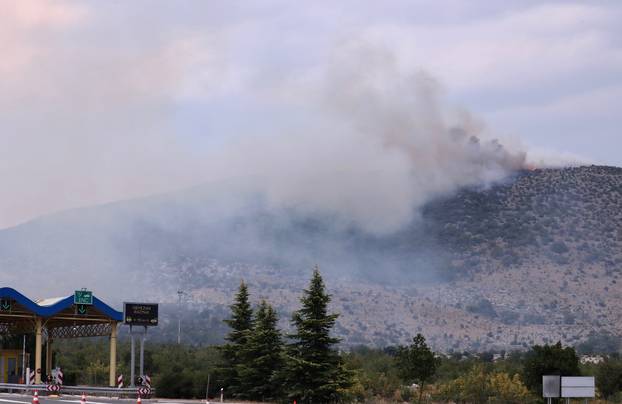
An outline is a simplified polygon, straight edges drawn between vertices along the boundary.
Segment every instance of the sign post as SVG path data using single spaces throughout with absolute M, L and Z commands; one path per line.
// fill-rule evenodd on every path
M 131 343 L 130 374 L 130 387 L 135 387 L 135 343 L 133 329 L 131 324 L 130 327 L 130 337 Z
M 145 330 L 141 333 L 140 348 L 140 356 L 139 360 L 140 372 L 140 377 L 143 377 L 144 373 L 144 344 L 148 326 L 158 326 L 158 304 L 148 303 L 130 303 L 126 302 L 124 305 L 124 323 L 130 326 L 131 348 L 131 365 L 130 386 L 135 387 L 135 344 L 133 326 L 142 326 Z

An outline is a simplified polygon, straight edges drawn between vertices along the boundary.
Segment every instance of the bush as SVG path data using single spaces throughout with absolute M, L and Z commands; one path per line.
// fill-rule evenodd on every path
M 467 306 L 467 311 L 473 313 L 482 315 L 488 317 L 497 317 L 497 314 L 492 304 L 488 299 L 482 298 L 477 303 Z
M 570 250 L 569 249 L 565 243 L 560 241 L 553 243 L 550 248 L 553 252 L 557 254 L 562 254 L 566 253 Z

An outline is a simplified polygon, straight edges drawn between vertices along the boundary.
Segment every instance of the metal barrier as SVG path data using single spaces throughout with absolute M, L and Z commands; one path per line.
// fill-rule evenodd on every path
M 143 387 L 130 387 L 126 388 L 106 387 L 78 386 L 62 386 L 60 390 L 60 394 L 77 395 L 85 394 L 90 396 L 94 396 L 98 395 L 102 396 L 121 397 L 127 397 L 136 398 L 141 391 L 141 397 L 148 398 L 155 395 L 155 389 L 151 388 L 146 395 L 144 394 Z M 32 392 L 36 391 L 40 393 L 49 393 L 48 389 L 48 385 L 44 384 L 32 385 L 4 383 L 0 383 L 0 391 L 7 391 L 11 392 L 15 391 L 26 392 Z

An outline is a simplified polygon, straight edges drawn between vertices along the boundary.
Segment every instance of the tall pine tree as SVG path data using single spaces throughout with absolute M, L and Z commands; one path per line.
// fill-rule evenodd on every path
M 262 301 L 256 311 L 254 327 L 243 355 L 246 359 L 245 363 L 238 364 L 237 371 L 240 378 L 241 386 L 244 391 L 243 397 L 260 401 L 272 401 L 278 398 L 279 390 L 278 372 L 282 367 L 283 358 L 282 353 L 283 346 L 280 332 L 277 328 L 278 319 L 275 310 L 266 301 Z
M 419 396 L 418 403 L 422 402 L 424 390 L 425 386 L 435 374 L 438 366 L 438 361 L 434 354 L 427 344 L 425 338 L 422 334 L 418 333 L 413 339 L 412 345 L 405 347 L 400 347 L 398 351 L 397 363 L 403 380 L 409 383 L 416 382 L 419 387 Z
M 343 391 L 351 385 L 351 374 L 346 370 L 340 357 L 334 347 L 340 340 L 329 335 L 339 314 L 328 314 L 327 309 L 330 297 L 325 290 L 325 286 L 317 266 L 315 267 L 309 288 L 305 290 L 301 299 L 302 307 L 292 315 L 292 324 L 295 328 L 296 332 L 290 335 L 292 342 L 288 345 L 284 373 L 286 395 L 289 400 L 296 400 L 300 403 L 330 403 L 339 402 L 343 396 Z
M 222 348 L 223 360 L 223 365 L 222 369 L 225 387 L 226 391 L 232 396 L 237 397 L 243 396 L 245 392 L 241 385 L 241 381 L 237 371 L 238 366 L 246 361 L 245 354 L 248 342 L 253 326 L 253 315 L 251 306 L 249 302 L 249 295 L 247 285 L 242 280 L 234 302 L 231 306 L 231 318 L 223 321 L 232 329 L 225 338 L 227 342 Z

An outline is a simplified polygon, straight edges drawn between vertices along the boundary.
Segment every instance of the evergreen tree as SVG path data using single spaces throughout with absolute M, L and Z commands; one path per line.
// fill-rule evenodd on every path
M 532 347 L 531 351 L 527 353 L 523 371 L 523 379 L 527 387 L 534 393 L 541 396 L 542 392 L 542 375 L 549 375 L 574 376 L 580 376 L 579 360 L 574 348 L 570 347 L 563 347 L 560 341 L 554 345 L 550 345 L 546 344 L 542 346 L 536 345 Z
M 344 390 L 352 384 L 352 374 L 346 370 L 339 354 L 333 347 L 341 340 L 330 336 L 330 332 L 334 325 L 338 314 L 327 314 L 327 307 L 331 297 L 326 293 L 324 283 L 317 267 L 315 267 L 309 288 L 305 290 L 301 299 L 302 307 L 292 315 L 292 324 L 297 332 L 289 336 L 293 342 L 287 346 L 287 351 L 284 378 L 287 398 L 291 401 L 296 400 L 300 403 L 327 403 L 338 402 L 344 397 Z
M 253 331 L 250 336 L 244 354 L 246 362 L 238 364 L 237 371 L 239 376 L 244 397 L 255 400 L 270 401 L 277 398 L 279 391 L 278 372 L 282 367 L 282 352 L 283 346 L 280 332 L 277 328 L 278 319 L 275 310 L 266 301 L 262 301 L 256 311 Z
M 405 347 L 400 347 L 398 351 L 398 366 L 403 379 L 408 382 L 416 382 L 419 386 L 419 398 L 418 402 L 421 404 L 425 385 L 435 374 L 438 364 L 434 354 L 428 346 L 425 339 L 422 334 L 417 334 L 413 339 L 412 345 Z
M 602 397 L 607 400 L 619 392 L 622 388 L 622 362 L 619 360 L 608 358 L 599 365 L 597 371 L 595 381 L 596 381 L 596 385 Z
M 231 306 L 231 318 L 223 321 L 232 329 L 225 338 L 227 343 L 222 346 L 223 362 L 222 372 L 224 377 L 225 391 L 232 396 L 239 397 L 245 393 L 241 387 L 241 382 L 237 370 L 238 365 L 244 363 L 246 359 L 244 356 L 253 325 L 252 310 L 249 301 L 249 295 L 247 285 L 242 280 L 234 302 Z

